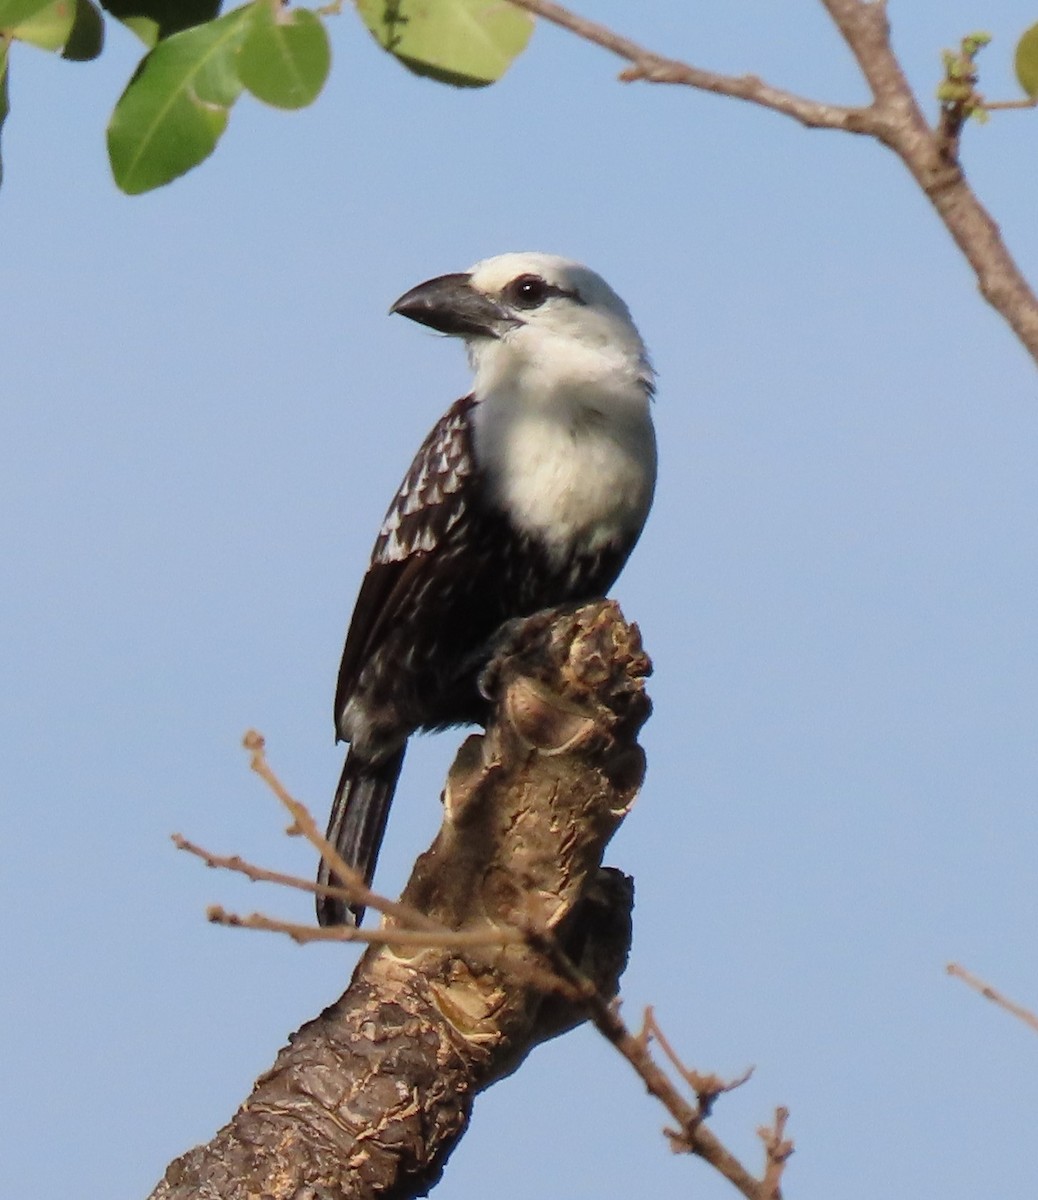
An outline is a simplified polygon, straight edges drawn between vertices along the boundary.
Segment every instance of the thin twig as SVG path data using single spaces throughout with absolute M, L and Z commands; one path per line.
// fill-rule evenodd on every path
M 1038 1016 L 1033 1011 L 1010 1000 L 990 985 L 957 963 L 949 963 L 946 969 L 948 974 L 958 978 L 985 997 L 1021 1021 L 1034 1031 L 1038 1033 Z
M 524 931 L 530 945 L 544 955 L 562 978 L 570 984 L 583 1003 L 590 1019 L 597 1029 L 627 1060 L 641 1078 L 648 1091 L 659 1100 L 678 1123 L 679 1130 L 665 1130 L 674 1151 L 691 1153 L 703 1159 L 727 1179 L 749 1200 L 771 1200 L 775 1193 L 763 1191 L 764 1182 L 755 1178 L 704 1123 L 706 1114 L 699 1104 L 691 1105 L 681 1094 L 650 1054 L 648 1036 L 634 1034 L 620 1016 L 618 1002 L 608 1002 L 564 951 L 552 933 L 528 925 Z
M 207 919 L 214 924 L 286 934 L 299 944 L 334 941 L 403 946 L 417 945 L 442 948 L 501 947 L 520 944 L 525 940 L 523 934 L 514 928 L 484 929 L 457 931 L 431 923 L 434 927 L 417 927 L 413 921 L 423 915 L 404 906 L 396 906 L 408 915 L 410 927 L 392 926 L 363 930 L 347 925 L 324 927 L 283 921 L 256 912 L 246 917 L 227 911 L 217 904 L 207 908 Z M 319 884 L 306 879 L 260 867 L 236 855 L 224 856 L 210 851 L 175 833 L 171 839 L 177 847 L 199 858 L 209 867 L 240 873 L 255 882 L 266 882 L 311 893 L 327 894 L 340 899 L 351 900 L 353 896 L 349 889 Z M 387 905 L 394 903 L 377 895 L 377 900 Z
M 378 945 L 456 949 L 482 947 L 502 947 L 521 944 L 524 939 L 520 931 L 509 928 L 496 929 L 452 930 L 444 928 L 440 931 L 390 926 L 368 929 L 345 925 L 323 927 L 284 921 L 256 913 L 244 916 L 226 911 L 221 906 L 213 905 L 206 910 L 207 919 L 214 924 L 285 934 L 298 944 L 317 942 L 352 942 Z
M 268 882 L 276 885 L 343 900 L 352 901 L 354 894 L 350 888 L 329 885 L 260 867 L 236 855 L 223 856 L 207 850 L 178 834 L 171 835 L 171 839 L 176 847 L 199 858 L 209 867 L 243 874 L 253 882 Z
M 986 111 L 1032 109 L 1038 106 L 1038 97 L 1034 98 L 1019 99 L 1000 101 L 990 101 L 984 100 L 983 106 Z
M 395 925 L 363 930 L 347 925 L 326 927 L 288 922 L 256 912 L 246 917 L 228 911 L 217 904 L 206 909 L 207 919 L 214 924 L 285 934 L 298 944 L 318 942 L 349 942 L 395 946 L 416 946 L 457 949 L 484 947 L 503 947 L 525 944 L 527 936 L 514 927 L 456 930 L 436 924 L 419 928 L 412 923 L 423 915 L 405 905 L 394 906 L 409 919 L 409 926 Z M 199 858 L 209 867 L 240 873 L 255 882 L 267 882 L 299 890 L 350 900 L 353 894 L 347 890 L 260 867 L 236 855 L 222 856 L 191 842 L 178 833 L 170 837 L 177 847 Z M 513 967 L 544 992 L 561 992 L 576 1003 L 580 999 L 569 984 L 552 974 L 517 962 Z M 388 905 L 394 903 L 376 894 L 377 901 Z
M 704 1116 L 709 1116 L 713 1106 L 719 1096 L 743 1086 L 753 1075 L 754 1069 L 751 1065 L 742 1074 L 731 1080 L 724 1080 L 714 1073 L 704 1074 L 688 1066 L 682 1061 L 656 1021 L 653 1006 L 647 1006 L 643 1018 L 643 1024 L 639 1040 L 655 1040 L 672 1066 L 694 1091 L 700 1108 Z
M 789 1115 L 788 1109 L 780 1107 L 776 1109 L 772 1126 L 758 1128 L 758 1134 L 764 1143 L 766 1159 L 765 1171 L 761 1184 L 761 1200 L 779 1200 L 781 1178 L 788 1160 L 794 1152 L 794 1143 L 784 1136 Z
M 829 128 L 858 133 L 872 133 L 875 118 L 871 108 L 835 105 L 809 99 L 771 85 L 753 75 L 731 76 L 707 70 L 658 54 L 598 23 L 582 17 L 552 0 L 510 0 L 513 4 L 575 34 L 584 40 L 608 50 L 632 65 L 619 76 L 623 82 L 641 81 L 662 84 L 677 84 L 746 101 L 787 115 L 812 128 Z
M 442 932 L 440 925 L 416 910 L 393 901 L 372 891 L 353 867 L 346 863 L 335 847 L 321 833 L 308 809 L 290 794 L 270 768 L 265 756 L 265 740 L 259 732 L 251 730 L 243 736 L 243 745 L 250 753 L 250 768 L 262 778 L 293 817 L 292 833 L 298 831 L 322 856 L 339 879 L 350 901 L 362 907 L 373 909 L 400 922 L 407 927 Z
M 251 879 L 359 903 L 394 919 L 400 924 L 363 931 L 351 926 L 322 927 L 286 922 L 257 913 L 244 917 L 214 905 L 207 910 L 207 918 L 215 924 L 284 933 L 298 943 L 328 941 L 453 948 L 518 945 L 525 940 L 523 932 L 513 928 L 451 930 L 411 906 L 389 899 L 364 885 L 356 871 L 343 861 L 333 845 L 322 836 L 308 808 L 292 796 L 266 761 L 264 736 L 250 729 L 243 737 L 243 744 L 250 754 L 250 768 L 262 778 L 293 817 L 292 834 L 301 833 L 329 862 L 334 872 L 346 881 L 340 886 L 321 884 L 254 865 L 237 855 L 222 856 L 195 844 L 179 834 L 171 835 L 175 846 L 201 859 L 207 866 L 240 873 Z

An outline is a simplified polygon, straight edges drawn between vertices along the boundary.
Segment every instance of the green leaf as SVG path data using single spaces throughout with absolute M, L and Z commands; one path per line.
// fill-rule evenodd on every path
M 0 35 L 0 132 L 2 132 L 3 125 L 9 112 L 8 81 L 8 54 L 10 43 L 9 39 L 5 36 Z M 0 157 L 0 183 L 2 183 L 3 173 L 2 157 Z
M 104 39 L 104 25 L 101 12 L 91 0 L 77 0 L 74 21 L 63 51 L 63 58 L 73 61 L 89 61 L 99 56 L 103 47 Z
M 151 47 L 160 38 L 166 38 L 185 29 L 213 21 L 220 9 L 220 0 L 102 0 L 102 5 L 109 13 L 128 26 Z M 150 36 L 155 29 L 158 34 Z
M 327 78 L 330 66 L 330 44 L 324 25 L 316 14 L 307 9 L 285 10 L 278 4 L 260 3 L 240 52 L 238 66 L 241 81 L 250 92 L 262 101 L 280 108 L 295 109 L 311 104 L 319 94 Z
M 27 21 L 38 12 L 48 6 L 51 0 L 0 0 L 0 30 L 10 31 Z
M 51 0 L 48 4 L 12 30 L 12 37 L 39 48 L 50 51 L 62 51 L 65 58 L 80 61 L 96 58 L 100 53 L 103 43 L 103 22 L 100 12 L 90 0 Z
M 532 16 L 501 0 L 356 0 L 360 16 L 378 42 L 413 72 L 459 87 L 484 87 L 499 79 L 528 42 L 533 26 Z
M 128 16 L 122 19 L 122 23 L 132 32 L 150 49 L 158 43 L 160 34 L 160 29 L 157 23 L 149 17 L 143 17 Z
M 47 5 L 19 24 L 11 31 L 13 37 L 43 50 L 58 51 L 64 47 L 71 33 L 75 16 L 75 0 L 52 0 Z
M 145 57 L 117 104 L 108 127 L 108 149 L 115 181 L 128 194 L 138 194 L 166 184 L 194 167 L 211 154 L 227 124 L 230 107 L 240 94 L 241 86 L 235 59 L 255 10 L 248 4 L 216 20 L 182 32 L 162 41 Z
M 1025 93 L 1033 99 L 1038 98 L 1038 23 L 1024 32 L 1017 45 L 1015 55 L 1015 69 L 1018 80 Z

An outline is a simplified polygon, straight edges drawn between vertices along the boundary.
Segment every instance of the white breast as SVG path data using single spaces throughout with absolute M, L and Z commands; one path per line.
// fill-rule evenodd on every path
M 627 541 L 638 534 L 650 507 L 655 479 L 655 444 L 645 398 L 629 413 L 608 415 L 583 403 L 533 408 L 496 397 L 478 405 L 473 415 L 476 456 L 485 473 L 494 501 L 506 511 L 517 528 L 534 537 L 554 555 L 565 559 L 576 547 L 593 552 L 611 543 Z

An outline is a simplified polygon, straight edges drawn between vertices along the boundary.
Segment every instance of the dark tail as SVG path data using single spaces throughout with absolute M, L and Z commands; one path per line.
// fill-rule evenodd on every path
M 397 781 L 400 773 L 407 742 L 383 761 L 374 764 L 360 759 L 352 750 L 348 753 L 333 802 L 327 833 L 327 837 L 345 861 L 359 872 L 367 885 L 371 883 Z M 359 925 L 365 912 L 363 906 L 347 904 L 339 899 L 319 894 L 315 901 L 320 926 L 348 924 Z M 323 859 L 316 878 L 319 884 L 338 884 L 339 880 Z

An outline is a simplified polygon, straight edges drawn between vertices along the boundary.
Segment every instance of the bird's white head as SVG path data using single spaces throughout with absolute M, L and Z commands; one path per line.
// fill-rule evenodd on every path
M 653 392 L 653 373 L 646 349 L 625 303 L 599 275 L 580 263 L 541 252 L 506 253 L 477 263 L 468 272 L 438 277 L 410 290 L 396 302 L 392 310 L 445 333 L 464 338 L 475 373 L 477 395 L 516 384 L 546 400 L 562 391 L 590 389 L 626 392 L 634 388 L 643 398 Z
M 633 544 L 649 510 L 655 481 L 656 453 L 650 410 L 654 376 L 644 344 L 623 301 L 599 275 L 579 263 L 544 253 L 511 253 L 483 260 L 464 273 L 442 276 L 413 289 L 398 300 L 392 310 L 465 341 L 475 374 L 471 424 L 475 454 L 495 503 L 508 514 L 514 527 L 537 540 L 557 564 Z

